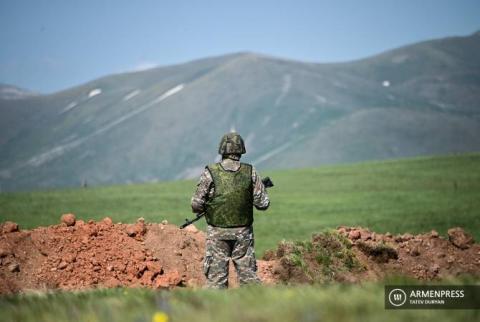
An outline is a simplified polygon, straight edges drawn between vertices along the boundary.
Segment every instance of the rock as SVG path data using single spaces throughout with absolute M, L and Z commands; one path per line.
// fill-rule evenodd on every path
M 430 234 L 432 238 L 437 238 L 439 237 L 439 233 L 435 230 L 432 230 Z
M 155 274 L 153 272 L 149 271 L 145 271 L 142 276 L 141 275 L 140 282 L 144 285 L 151 285 L 153 280 L 155 276 Z
M 349 232 L 348 237 L 348 238 L 352 240 L 356 240 L 360 238 L 361 236 L 361 235 L 360 231 L 356 230 L 353 230 Z
M 63 262 L 64 261 L 68 263 L 71 263 L 76 261 L 76 254 L 74 253 L 68 253 L 70 254 L 66 254 L 63 258 Z
M 20 266 L 19 264 L 14 262 L 9 265 L 8 266 L 8 270 L 11 272 L 19 272 L 20 270 Z
M 198 233 L 199 231 L 199 229 L 194 225 L 192 224 L 184 228 L 185 231 L 188 231 L 194 233 Z
M 76 219 L 74 214 L 68 213 L 70 214 L 65 214 L 61 216 L 61 222 L 66 224 L 67 226 L 71 226 L 75 225 Z
M 156 262 L 151 261 L 147 261 L 146 264 L 147 269 L 155 274 L 161 274 L 163 271 L 162 265 Z
M 108 279 L 102 284 L 106 287 L 109 288 L 113 288 L 121 286 L 121 284 L 119 280 L 114 277 L 112 277 Z
M 402 235 L 395 236 L 394 240 L 396 241 L 394 242 L 399 242 L 399 243 L 408 241 L 414 238 L 414 236 L 413 235 L 409 233 L 406 233 Z
M 168 225 L 168 221 L 166 220 L 162 220 L 161 223 L 163 225 Z
M 135 224 L 131 225 L 128 226 L 126 230 L 127 235 L 131 237 L 139 236 L 143 236 L 146 232 L 146 228 L 144 222 L 140 221 Z
M 154 286 L 157 288 L 168 288 L 179 285 L 182 281 L 182 278 L 178 271 L 177 272 L 176 270 L 165 274 L 157 276 L 157 277 L 154 282 Z
M 0 258 L 5 257 L 11 254 L 11 251 L 9 249 L 2 247 L 0 249 Z
M 439 272 L 440 268 L 441 267 L 437 264 L 433 264 L 435 265 L 432 265 L 430 269 L 432 273 L 436 273 L 435 274 Z
M 135 228 L 134 225 L 131 225 L 126 228 L 126 232 L 128 236 L 132 237 L 136 236 L 137 233 Z
M 472 236 L 464 231 L 463 229 L 459 227 L 455 227 L 448 230 L 448 236 L 451 243 L 457 247 L 461 249 L 466 249 L 470 247 L 470 245 L 474 243 L 474 240 Z
M 61 270 L 66 268 L 68 265 L 69 264 L 65 261 L 63 261 L 56 267 Z
M 418 245 L 414 246 L 410 253 L 413 256 L 419 256 L 420 254 L 420 250 Z
M 185 283 L 185 286 L 189 288 L 197 288 L 201 286 L 201 282 L 198 280 L 194 278 L 190 278 L 192 279 L 188 279 Z
M 105 217 L 102 221 L 102 223 L 106 225 L 107 226 L 112 226 L 113 224 L 113 222 L 111 218 L 109 217 Z
M 6 221 L 3 225 L 3 233 L 8 233 L 15 232 L 19 230 L 19 227 L 17 223 L 9 221 Z
M 365 241 L 373 238 L 371 238 L 371 233 L 367 231 L 363 230 L 360 233 L 360 238 Z
M 342 226 L 338 227 L 337 226 L 337 231 L 338 233 L 343 235 L 347 235 L 348 231 L 347 231 L 346 227 Z

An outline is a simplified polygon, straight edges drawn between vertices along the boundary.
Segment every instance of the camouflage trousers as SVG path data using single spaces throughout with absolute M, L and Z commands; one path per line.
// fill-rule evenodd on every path
M 226 228 L 214 227 L 209 225 L 207 228 L 206 251 L 204 262 L 204 271 L 207 281 L 207 287 L 212 288 L 228 288 L 228 277 L 229 261 L 231 258 L 235 267 L 240 284 L 243 285 L 251 283 L 260 283 L 260 279 L 258 278 L 256 273 L 257 269 L 254 248 L 254 239 L 252 226 L 235 228 Z

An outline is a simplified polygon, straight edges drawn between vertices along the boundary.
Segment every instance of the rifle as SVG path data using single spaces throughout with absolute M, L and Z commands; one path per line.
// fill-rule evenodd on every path
M 186 227 L 202 218 L 204 215 L 205 217 L 205 212 L 201 212 L 203 213 L 197 213 L 195 218 L 194 218 L 190 220 L 187 218 L 185 219 L 185 223 L 183 223 L 180 227 L 180 229 L 184 229 Z M 274 185 L 270 178 L 268 177 L 266 177 L 261 180 L 266 189 L 267 188 L 273 187 Z

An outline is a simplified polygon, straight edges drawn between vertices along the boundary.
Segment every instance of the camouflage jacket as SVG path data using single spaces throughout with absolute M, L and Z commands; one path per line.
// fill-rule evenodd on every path
M 197 188 L 191 200 L 192 211 L 195 213 L 202 213 L 205 209 L 205 204 L 208 199 L 213 197 L 215 190 L 212 177 L 208 169 L 205 169 L 201 176 L 197 186 Z M 257 173 L 254 167 L 252 167 L 253 200 L 253 203 L 256 208 L 260 210 L 266 210 L 269 206 L 270 203 L 268 195 L 259 175 Z M 225 159 L 221 161 L 222 167 L 226 170 L 237 171 L 240 166 L 240 160 Z

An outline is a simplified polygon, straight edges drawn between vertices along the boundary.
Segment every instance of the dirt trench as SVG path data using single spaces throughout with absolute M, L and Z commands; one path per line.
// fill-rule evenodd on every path
M 0 225 L 0 294 L 15 293 L 32 290 L 64 289 L 71 290 L 99 287 L 146 287 L 150 288 L 201 287 L 205 284 L 202 265 L 205 245 L 205 234 L 192 226 L 183 230 L 166 222 L 160 223 L 146 223 L 141 218 L 134 224 L 115 224 L 108 217 L 99 222 L 76 220 L 73 215 L 63 215 L 61 224 L 21 231 L 16 223 L 6 222 Z M 310 242 L 281 242 L 277 249 L 267 252 L 262 260 L 258 260 L 258 274 L 265 284 L 286 283 L 311 283 L 331 281 L 348 282 L 357 282 L 365 280 L 378 280 L 392 274 L 408 276 L 419 279 L 430 280 L 465 274 L 480 276 L 480 245 L 475 243 L 469 235 L 459 228 L 449 230 L 449 239 L 443 239 L 435 231 L 414 236 L 410 234 L 396 235 L 375 233 L 360 227 L 340 227 L 336 230 L 313 236 Z M 237 286 L 234 270 L 231 266 L 230 285 Z

